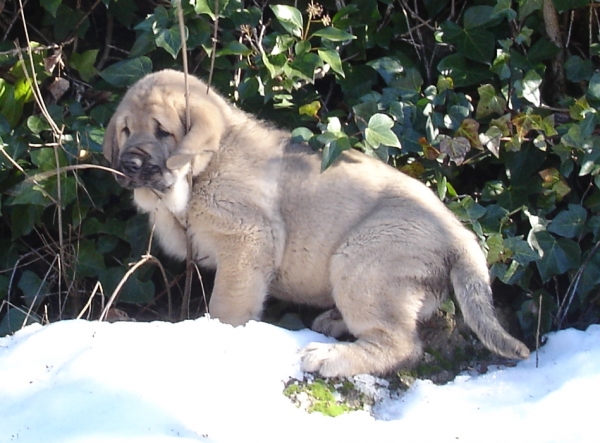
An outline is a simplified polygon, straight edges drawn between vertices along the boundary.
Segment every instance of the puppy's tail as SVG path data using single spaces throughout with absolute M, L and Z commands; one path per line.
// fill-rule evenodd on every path
M 489 283 L 489 272 L 485 264 L 485 258 L 477 243 L 472 241 L 463 243 L 463 249 L 451 269 L 450 276 L 454 289 L 456 299 L 466 322 L 476 334 L 484 345 L 492 351 L 504 357 L 515 359 L 525 359 L 529 357 L 530 351 L 524 344 L 507 333 L 497 319 L 493 305 L 491 289 Z M 471 243 L 474 247 L 468 247 Z

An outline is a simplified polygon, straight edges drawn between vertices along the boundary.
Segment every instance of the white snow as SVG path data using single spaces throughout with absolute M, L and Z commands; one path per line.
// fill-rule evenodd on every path
M 290 376 L 300 377 L 298 350 L 311 341 L 332 341 L 309 330 L 291 332 L 263 323 L 252 322 L 238 329 L 206 318 L 175 324 L 163 323 L 103 323 L 78 320 L 58 322 L 47 326 L 32 325 L 9 337 L 0 339 L 0 443 L 17 442 L 47 443 L 146 442 L 236 442 L 286 443 L 291 442 L 487 442 L 597 442 L 600 393 L 600 325 L 591 326 L 584 332 L 570 329 L 549 335 L 547 344 L 539 351 L 539 365 L 536 369 L 535 356 L 511 368 L 494 368 L 484 375 L 462 375 L 442 387 L 420 380 L 401 398 L 385 398 L 371 411 L 350 412 L 334 418 L 298 409 L 281 392 Z

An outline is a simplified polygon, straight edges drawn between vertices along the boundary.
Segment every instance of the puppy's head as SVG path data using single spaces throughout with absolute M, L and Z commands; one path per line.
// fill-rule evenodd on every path
M 218 148 L 224 129 L 223 100 L 212 91 L 207 93 L 206 85 L 194 77 L 189 77 L 189 96 L 190 128 L 186 129 L 186 112 L 184 78 L 183 73 L 167 70 L 146 76 L 131 87 L 124 97 L 110 121 L 107 127 L 103 145 L 104 154 L 114 168 L 124 175 L 117 175 L 117 181 L 123 186 L 130 189 L 143 187 L 165 192 L 187 171 L 190 164 L 195 175 L 201 172 Z

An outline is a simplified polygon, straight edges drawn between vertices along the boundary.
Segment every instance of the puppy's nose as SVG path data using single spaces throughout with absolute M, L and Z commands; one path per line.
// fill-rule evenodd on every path
M 143 162 L 140 158 L 134 157 L 133 158 L 123 159 L 121 161 L 121 168 L 122 172 L 129 176 L 133 176 L 139 173 L 142 167 Z

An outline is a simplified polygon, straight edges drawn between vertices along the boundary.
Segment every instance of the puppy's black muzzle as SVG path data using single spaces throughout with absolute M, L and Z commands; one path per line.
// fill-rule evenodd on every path
M 165 192 L 172 184 L 172 175 L 166 167 L 165 162 L 161 155 L 162 151 L 155 143 L 147 141 L 137 141 L 131 140 L 122 152 L 117 162 L 116 169 L 125 175 L 116 175 L 117 182 L 122 186 L 129 189 L 133 189 L 143 187 L 154 189 L 161 192 Z

